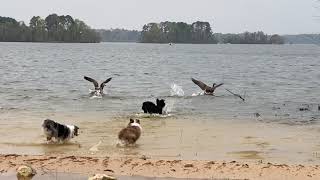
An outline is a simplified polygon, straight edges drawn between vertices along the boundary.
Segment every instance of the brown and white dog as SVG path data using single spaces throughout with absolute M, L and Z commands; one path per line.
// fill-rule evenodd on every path
M 130 119 L 130 121 L 126 128 L 122 129 L 119 133 L 118 136 L 119 140 L 126 145 L 130 145 L 135 143 L 140 137 L 141 136 L 142 128 L 140 124 L 140 120 L 138 119 Z

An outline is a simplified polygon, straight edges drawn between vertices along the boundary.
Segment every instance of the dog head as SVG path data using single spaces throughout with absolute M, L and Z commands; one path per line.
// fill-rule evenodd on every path
M 79 134 L 79 127 L 74 125 L 67 125 L 67 126 L 70 130 L 71 135 L 70 133 L 71 138 L 72 137 L 80 135 Z
M 53 120 L 47 119 L 43 121 L 42 127 L 43 129 L 46 134 L 51 135 L 53 134 L 55 128 L 55 124 L 56 124 Z
M 142 130 L 142 128 L 140 124 L 140 120 L 138 119 L 130 119 L 128 126 L 129 127 L 135 127 L 133 126 L 137 127 L 141 128 L 139 129 Z
M 161 108 L 164 108 L 165 106 L 165 100 L 161 99 L 162 100 L 157 99 L 156 102 L 157 106 Z

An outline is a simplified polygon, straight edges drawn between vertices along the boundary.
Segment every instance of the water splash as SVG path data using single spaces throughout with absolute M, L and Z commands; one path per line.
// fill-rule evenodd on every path
M 98 99 L 102 98 L 101 94 L 100 96 L 94 95 L 89 98 L 91 99 L 97 99 L 98 97 Z
M 95 90 L 89 89 L 89 92 L 92 96 L 91 95 L 90 99 L 102 98 L 102 95 L 99 91 Z
M 172 99 L 167 99 L 166 102 L 166 104 L 164 108 L 163 109 L 163 114 L 168 115 L 166 114 L 170 114 L 173 110 L 175 106 L 175 101 L 177 101 L 173 98 L 174 99 L 170 98 Z
M 184 92 L 181 86 L 178 85 L 174 83 L 172 84 L 171 85 L 171 96 L 184 96 Z
M 134 115 L 138 118 L 158 118 L 156 117 L 163 118 L 170 117 L 173 115 L 169 113 L 165 114 L 152 114 L 142 113 L 138 113 Z
M 200 91 L 202 92 L 193 93 L 192 96 L 200 96 L 204 95 L 204 91 Z

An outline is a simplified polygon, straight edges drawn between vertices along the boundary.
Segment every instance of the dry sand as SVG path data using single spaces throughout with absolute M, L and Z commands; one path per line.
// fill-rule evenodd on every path
M 36 169 L 38 173 L 43 174 L 55 172 L 64 173 L 78 173 L 86 175 L 89 175 L 97 173 L 103 173 L 116 176 L 129 176 L 134 175 L 152 177 L 177 177 L 182 178 L 235 179 L 264 179 L 281 180 L 285 179 L 292 180 L 315 179 L 320 180 L 320 165 L 297 165 L 275 164 L 263 162 L 250 162 L 246 163 L 233 161 L 229 162 L 219 161 L 179 160 L 151 159 L 147 157 L 103 157 L 105 158 L 58 155 L 44 155 L 38 156 L 9 154 L 7 155 L 0 155 L 0 171 L 2 174 L 15 172 L 18 166 L 25 164 L 30 165 Z

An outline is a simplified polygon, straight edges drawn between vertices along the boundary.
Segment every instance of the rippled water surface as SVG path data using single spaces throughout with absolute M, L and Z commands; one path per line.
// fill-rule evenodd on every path
M 2 153 L 22 153 L 39 154 L 56 152 L 61 153 L 78 153 L 100 155 L 113 153 L 119 155 L 127 154 L 131 155 L 142 154 L 164 157 L 177 157 L 194 159 L 272 159 L 280 161 L 307 162 L 319 162 L 320 145 L 319 140 L 320 100 L 320 47 L 311 45 L 184 45 L 120 43 L 74 44 L 0 43 L 0 74 L 1 78 L 0 89 L 0 145 Z M 67 145 L 46 145 L 40 127 L 44 118 L 51 118 L 63 123 L 76 124 L 81 128 L 81 135 Z M 126 125 L 129 117 L 142 119 L 143 134 L 136 147 L 120 148 L 116 146 L 117 132 Z M 150 117 L 141 114 L 141 105 L 145 100 L 155 101 L 156 97 L 165 99 L 169 115 Z M 101 81 L 113 76 L 112 80 L 105 88 L 106 95 L 102 98 L 89 98 L 89 89 L 94 87 L 91 83 L 83 79 L 84 74 Z M 202 80 L 209 85 L 213 83 L 225 83 L 215 91 L 217 96 L 191 96 L 202 91 L 189 79 L 192 77 Z M 229 93 L 225 88 L 246 98 L 245 102 Z M 88 150 L 101 141 L 97 152 Z

